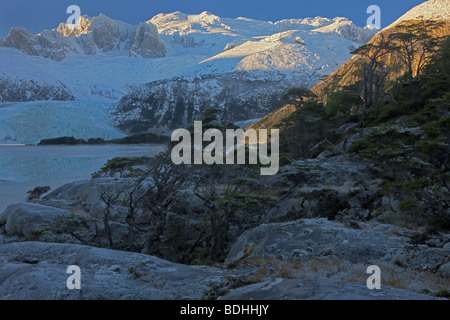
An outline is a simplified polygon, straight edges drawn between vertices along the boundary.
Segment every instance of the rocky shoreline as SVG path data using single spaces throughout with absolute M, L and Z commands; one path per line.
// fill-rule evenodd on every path
M 23 203 L 9 206 L 0 217 L 0 299 L 86 299 L 174 300 L 183 299 L 199 300 L 208 299 L 322 299 L 363 300 L 367 299 L 396 300 L 437 299 L 450 285 L 450 235 L 442 233 L 427 234 L 422 230 L 414 230 L 373 221 L 350 220 L 334 221 L 318 217 L 306 218 L 285 222 L 269 222 L 284 216 L 292 208 L 285 203 L 296 204 L 293 199 L 286 200 L 267 216 L 266 222 L 247 230 L 239 235 L 230 249 L 224 262 L 205 265 L 190 265 L 167 261 L 148 254 L 105 248 L 105 243 L 86 245 L 80 244 L 95 238 L 93 221 L 85 218 L 94 216 L 104 209 L 98 202 L 98 193 L 112 182 L 106 178 L 66 184 L 35 203 Z M 82 290 L 68 290 L 66 268 L 71 265 L 79 265 L 82 273 Z M 382 290 L 369 290 L 366 286 L 368 265 L 377 265 L 381 268 Z M 116 238 L 126 237 L 126 228 L 117 216 L 111 224 Z M 87 223 L 87 229 L 79 234 L 61 224 L 65 219 L 71 223 Z

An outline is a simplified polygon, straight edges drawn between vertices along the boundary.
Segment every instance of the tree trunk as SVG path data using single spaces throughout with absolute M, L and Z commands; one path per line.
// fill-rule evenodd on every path
M 135 221 L 134 210 L 133 210 L 127 215 L 126 220 L 126 222 L 128 226 L 128 234 L 127 245 L 130 251 L 135 251 L 135 244 L 134 246 L 136 235 L 136 231 L 135 226 L 136 222 Z
M 153 222 L 154 222 L 155 227 L 153 232 L 150 236 L 147 243 L 147 254 L 158 254 L 160 249 L 159 246 L 161 241 L 161 237 L 164 233 L 164 228 L 165 230 L 167 212 L 164 208 L 160 208 L 156 209 L 156 207 L 154 213 L 155 218 Z
M 109 223 L 110 209 L 110 204 L 107 204 L 107 205 L 103 219 L 104 223 L 105 233 L 107 238 L 108 244 L 110 248 L 113 248 L 113 244 L 111 231 Z

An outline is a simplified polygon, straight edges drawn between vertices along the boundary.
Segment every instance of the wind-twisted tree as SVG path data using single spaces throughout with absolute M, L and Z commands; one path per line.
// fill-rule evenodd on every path
M 158 244 L 161 242 L 167 222 L 167 216 L 171 205 L 183 188 L 187 188 L 189 184 L 193 184 L 188 168 L 184 165 L 175 165 L 172 161 L 168 152 L 162 152 L 150 160 L 146 173 L 150 184 L 144 196 L 144 204 L 145 208 L 149 214 L 149 224 L 152 230 L 148 238 L 146 252 L 150 254 L 157 254 L 159 250 Z
M 383 34 L 380 34 L 377 42 L 365 44 L 351 53 L 354 54 L 362 58 L 357 68 L 356 75 L 359 80 L 358 85 L 361 97 L 363 101 L 363 113 L 374 104 L 382 95 L 385 89 L 386 82 L 390 69 L 384 61 L 384 57 L 391 52 L 392 49 L 390 40 Z

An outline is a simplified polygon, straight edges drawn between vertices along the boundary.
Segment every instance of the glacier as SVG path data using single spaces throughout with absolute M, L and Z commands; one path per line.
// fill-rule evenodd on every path
M 65 136 L 73 136 L 77 138 L 84 139 L 95 137 L 99 137 L 105 139 L 112 139 L 124 137 L 125 135 L 117 130 L 114 126 L 109 113 L 111 108 L 111 103 L 95 101 L 38 101 L 9 104 L 0 106 L 0 143 L 7 144 L 35 144 L 43 139 L 60 137 Z

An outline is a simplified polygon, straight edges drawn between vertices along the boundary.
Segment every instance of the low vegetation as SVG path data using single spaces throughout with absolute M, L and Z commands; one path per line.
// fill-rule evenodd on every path
M 87 140 L 74 138 L 75 137 L 60 137 L 48 139 L 44 139 L 39 142 L 38 145 L 93 145 L 116 144 L 163 144 L 169 142 L 170 138 L 166 136 L 157 135 L 152 133 L 144 133 L 128 136 L 123 138 L 110 140 L 105 140 L 101 138 L 91 138 Z

